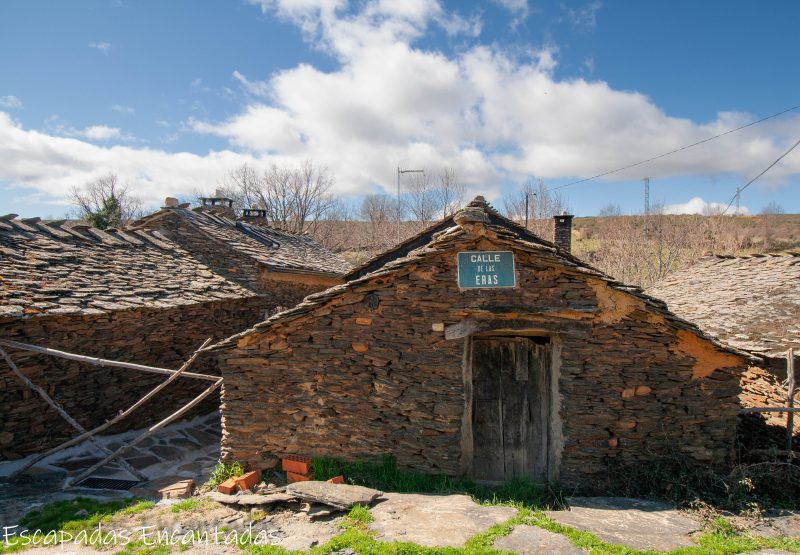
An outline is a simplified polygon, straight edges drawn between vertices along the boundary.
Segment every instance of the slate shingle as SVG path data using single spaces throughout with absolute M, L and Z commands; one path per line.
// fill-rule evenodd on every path
M 85 227 L 72 228 L 8 219 L 0 227 L 0 318 L 18 318 L 64 314 L 92 314 L 144 307 L 162 308 L 223 299 L 254 297 L 254 293 L 225 278 L 214 273 L 198 262 L 187 252 L 162 236 L 144 232 L 104 231 Z
M 738 257 L 706 257 L 691 267 L 674 273 L 649 288 L 646 293 L 665 300 L 672 311 L 685 319 L 693 322 L 720 341 L 740 349 L 771 357 L 783 356 L 789 346 L 800 352 L 800 252 L 779 254 Z

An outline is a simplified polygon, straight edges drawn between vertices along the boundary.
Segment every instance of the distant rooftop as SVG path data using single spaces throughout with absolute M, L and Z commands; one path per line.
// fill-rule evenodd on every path
M 685 319 L 693 322 L 721 341 L 736 348 L 771 357 L 783 356 L 790 345 L 800 355 L 800 253 L 786 253 L 777 255 L 758 255 L 743 257 L 728 257 L 714 256 L 705 258 L 689 268 L 673 273 L 648 289 L 646 293 L 666 301 L 671 311 Z
M 108 230 L 104 231 L 83 225 L 65 225 L 61 222 L 45 222 L 37 218 L 21 220 L 9 215 L 0 217 L 0 318 L 20 318 L 69 314 L 98 314 L 141 307 L 166 308 L 195 303 L 256 296 L 254 293 L 214 273 L 177 245 L 156 232 Z
M 224 211 L 218 211 L 204 207 L 189 209 L 184 206 L 164 207 L 153 214 L 134 222 L 132 228 L 137 229 L 157 223 L 161 219 L 173 216 L 179 217 L 213 238 L 223 242 L 230 248 L 251 257 L 269 269 L 283 271 L 340 276 L 349 271 L 350 265 L 309 236 L 284 232 L 265 225 L 255 224 L 252 220 L 238 221 L 225 215 Z

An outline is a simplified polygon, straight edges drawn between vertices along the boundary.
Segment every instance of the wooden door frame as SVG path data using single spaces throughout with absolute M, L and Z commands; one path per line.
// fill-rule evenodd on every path
M 550 404 L 548 413 L 547 480 L 554 481 L 558 479 L 561 456 L 564 443 L 560 411 L 561 399 L 559 383 L 562 346 L 559 336 L 542 330 L 505 330 L 500 329 L 465 337 L 462 364 L 462 370 L 464 394 L 464 407 L 461 430 L 461 442 L 460 471 L 464 475 L 474 479 L 473 413 L 473 377 L 472 360 L 473 340 L 497 337 L 548 337 L 551 347 L 550 374 L 549 378 L 550 390 L 549 400 Z

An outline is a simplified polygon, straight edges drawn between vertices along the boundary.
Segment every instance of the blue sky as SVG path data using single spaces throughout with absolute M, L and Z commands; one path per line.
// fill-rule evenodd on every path
M 0 212 L 57 217 L 68 211 L 68 191 L 113 170 L 152 208 L 168 195 L 188 197 L 199 191 L 211 191 L 229 170 L 239 165 L 297 164 L 308 157 L 330 169 L 339 192 L 355 201 L 365 193 L 395 190 L 395 167 L 453 168 L 472 194 L 483 194 L 497 202 L 532 177 L 555 187 L 677 148 L 800 103 L 795 40 L 800 8 L 797 2 L 581 2 L 506 0 L 480 2 L 300 0 L 45 1 L 3 0 L 0 13 Z M 709 203 L 727 203 L 737 186 L 749 180 L 800 138 L 800 109 L 784 116 L 642 167 L 560 190 L 576 215 L 591 215 L 610 202 L 629 212 L 641 211 L 641 177 L 652 176 L 652 198 L 679 211 Z M 773 201 L 789 212 L 800 212 L 800 152 L 799 148 L 744 193 L 741 204 L 754 214 Z

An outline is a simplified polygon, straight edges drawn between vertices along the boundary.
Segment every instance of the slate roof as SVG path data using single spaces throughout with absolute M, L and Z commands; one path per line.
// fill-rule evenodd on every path
M 674 273 L 649 288 L 647 292 L 666 301 L 670 309 L 682 317 L 695 323 L 719 340 L 737 348 L 770 357 L 783 357 L 789 346 L 800 352 L 800 252 L 775 255 L 757 255 L 742 257 L 711 256 L 686 269 Z
M 285 232 L 263 225 L 237 221 L 212 210 L 201 208 L 192 210 L 184 207 L 168 207 L 161 210 L 134 223 L 132 228 L 136 229 L 157 224 L 159 220 L 172 216 L 178 218 L 213 238 L 223 242 L 230 248 L 251 257 L 270 269 L 302 273 L 324 274 L 338 277 L 350 270 L 350 265 L 309 236 Z
M 720 349 L 748 358 L 753 362 L 759 361 L 749 353 L 729 346 L 708 335 L 695 324 L 683 319 L 670 311 L 664 301 L 647 294 L 639 287 L 624 284 L 547 241 L 543 240 L 500 214 L 479 195 L 460 212 L 477 209 L 485 213 L 489 222 L 486 227 L 497 234 L 498 242 L 512 248 L 536 253 L 544 259 L 562 266 L 571 271 L 605 281 L 609 287 L 628 293 L 642 300 L 648 310 L 660 315 L 676 328 L 687 330 L 710 342 Z M 390 260 L 376 269 L 362 276 L 349 278 L 345 283 L 308 296 L 301 303 L 290 309 L 276 314 L 251 328 L 206 348 L 206 350 L 226 349 L 234 347 L 240 339 L 251 334 L 300 317 L 311 312 L 337 297 L 376 277 L 386 276 L 402 270 L 406 266 L 412 265 L 433 254 L 452 251 L 456 246 L 456 242 L 466 233 L 455 221 L 459 213 L 442 222 L 452 222 L 451 226 L 432 234 L 429 242 L 401 257 L 397 256 L 398 246 L 373 259 L 378 261 L 387 255 Z M 368 261 L 367 266 L 375 263 Z
M 456 225 L 453 214 L 433 224 L 427 228 L 350 270 L 345 276 L 346 281 L 358 278 L 378 269 L 389 262 L 407 255 L 412 251 L 430 242 L 434 234 Z M 487 216 L 491 225 L 505 227 L 511 229 L 522 238 L 530 242 L 554 249 L 558 247 L 553 243 L 543 239 L 526 228 L 503 216 L 480 195 L 465 206 L 465 209 L 472 208 L 477 208 L 483 211 Z M 574 260 L 578 260 L 569 253 L 564 251 L 560 253 Z
M 201 302 L 248 297 L 256 297 L 254 293 L 214 273 L 178 246 L 156 232 L 107 230 L 103 231 L 83 225 L 67 226 L 60 222 L 45 223 L 37 218 L 19 220 L 9 215 L 0 217 L 0 319 L 73 314 L 96 314 L 143 307 L 165 308 Z

